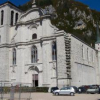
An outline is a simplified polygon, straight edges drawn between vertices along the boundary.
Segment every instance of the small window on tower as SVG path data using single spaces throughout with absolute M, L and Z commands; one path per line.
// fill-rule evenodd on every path
M 3 25 L 4 15 L 4 11 L 2 9 L 1 14 L 1 25 Z
M 11 11 L 11 25 L 13 25 L 14 13 L 14 11 Z
M 16 13 L 15 22 L 16 24 L 18 20 L 18 13 Z

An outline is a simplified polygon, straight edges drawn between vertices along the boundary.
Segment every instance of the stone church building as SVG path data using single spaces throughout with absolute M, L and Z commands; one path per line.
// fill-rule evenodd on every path
M 82 41 L 78 38 L 74 36 L 69 33 L 67 33 L 62 30 L 60 30 L 51 24 L 50 17 L 50 15 L 45 15 L 42 9 L 37 7 L 34 0 L 31 8 L 25 12 L 22 12 L 20 9 L 10 2 L 4 2 L 6 3 L 0 5 L 0 81 L 8 81 L 14 83 L 30 83 L 34 86 L 43 87 L 49 87 L 56 86 L 60 87 L 70 85 L 76 86 L 87 85 L 96 84 L 100 84 L 100 75 L 99 70 L 100 72 L 100 66 L 98 62 L 100 58 L 98 51 L 100 51 L 100 42 L 96 42 L 96 49 L 93 48 Z

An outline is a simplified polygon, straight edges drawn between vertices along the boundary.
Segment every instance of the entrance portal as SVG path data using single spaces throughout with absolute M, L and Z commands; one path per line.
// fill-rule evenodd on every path
M 32 75 L 31 73 L 32 77 L 32 81 L 31 82 L 33 83 L 33 87 L 35 87 L 39 86 L 39 79 L 38 81 L 39 73 L 39 68 L 38 70 L 37 66 L 32 66 L 28 68 L 30 69 L 28 70 L 32 71 Z
M 38 74 L 33 74 L 33 87 L 37 87 L 38 85 Z

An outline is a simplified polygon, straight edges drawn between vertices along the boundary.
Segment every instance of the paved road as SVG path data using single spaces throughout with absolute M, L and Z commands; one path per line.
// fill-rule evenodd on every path
M 30 100 L 100 100 L 100 94 L 75 94 L 75 96 L 55 96 L 51 94 L 53 93 L 31 93 L 31 97 L 32 99 Z M 19 97 L 21 97 L 20 100 L 28 100 L 26 99 L 30 97 L 30 93 L 21 93 L 19 96 L 19 93 L 15 93 L 14 96 L 14 100 L 19 100 Z M 8 100 L 10 98 L 10 94 L 9 93 L 7 94 L 3 94 L 3 98 L 5 98 L 2 100 Z M 0 96 L 1 98 L 1 93 Z
M 33 93 L 31 94 L 32 100 L 100 100 L 100 94 L 75 94 L 75 96 L 54 96 L 50 93 Z

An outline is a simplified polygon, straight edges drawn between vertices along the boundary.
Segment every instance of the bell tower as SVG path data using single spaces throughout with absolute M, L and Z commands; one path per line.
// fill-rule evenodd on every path
M 37 1 L 33 0 L 32 5 L 32 7 L 36 7 L 36 2 Z
M 98 71 L 97 74 L 98 72 L 97 76 L 98 74 L 97 78 L 98 77 L 97 81 L 100 85 L 100 37 L 99 26 L 97 22 L 97 40 L 95 44 L 95 48 L 97 51 L 97 61 Z

